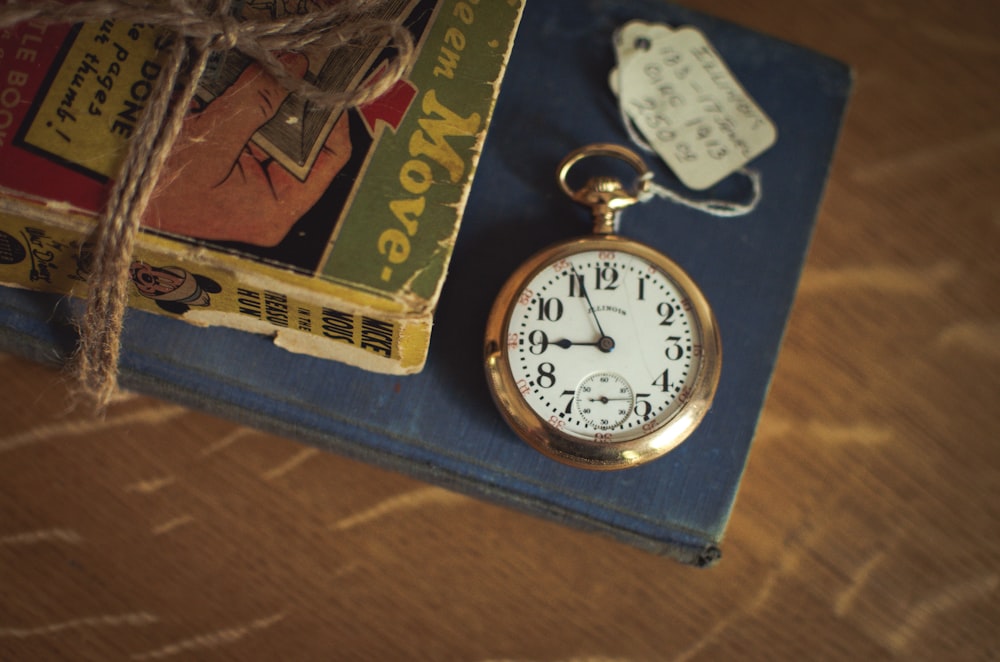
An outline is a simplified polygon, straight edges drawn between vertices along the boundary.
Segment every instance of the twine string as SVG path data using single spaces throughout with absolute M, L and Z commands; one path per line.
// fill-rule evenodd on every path
M 24 22 L 77 23 L 111 18 L 158 26 L 175 33 L 158 81 L 128 147 L 128 151 L 95 231 L 86 305 L 78 326 L 80 340 L 72 363 L 78 394 L 90 400 L 97 411 L 103 411 L 116 394 L 121 334 L 129 292 L 129 269 L 140 223 L 170 152 L 182 128 L 184 117 L 212 52 L 237 49 L 256 62 L 290 92 L 320 107 L 359 106 L 382 95 L 402 77 L 413 58 L 413 42 L 409 31 L 397 22 L 381 19 L 372 14 L 383 0 L 346 0 L 302 14 L 267 20 L 239 20 L 230 14 L 230 0 L 171 0 L 167 3 L 144 0 L 87 0 L 72 4 L 46 0 L 39 2 L 13 2 L 0 6 L 0 29 Z M 381 76 L 368 85 L 351 91 L 323 90 L 308 81 L 289 75 L 273 52 L 299 51 L 311 45 L 327 51 L 374 38 L 386 38 L 397 51 Z
M 750 200 L 744 203 L 718 199 L 694 199 L 676 192 L 652 179 L 653 173 L 649 172 L 641 178 L 648 182 L 644 193 L 640 195 L 640 202 L 645 202 L 656 196 L 673 202 L 680 205 L 722 218 L 731 218 L 746 215 L 756 209 L 762 197 L 762 186 L 760 173 L 754 169 L 743 167 L 735 171 L 749 180 L 751 188 Z

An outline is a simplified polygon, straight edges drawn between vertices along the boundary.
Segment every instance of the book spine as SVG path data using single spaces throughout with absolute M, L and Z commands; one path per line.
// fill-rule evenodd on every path
M 351 310 L 331 299 L 328 303 L 305 297 L 278 281 L 264 285 L 252 275 L 222 268 L 207 261 L 199 261 L 196 255 L 182 256 L 175 252 L 158 251 L 146 242 L 139 242 L 130 270 L 131 287 L 129 306 L 141 310 L 176 317 L 199 326 L 223 326 L 273 336 L 275 344 L 291 351 L 332 359 L 377 372 L 403 374 L 418 372 L 425 359 L 431 324 L 430 317 L 396 317 L 372 311 Z M 34 217 L 0 210 L 0 284 L 85 298 L 90 249 L 84 229 L 88 223 L 62 224 L 41 215 Z

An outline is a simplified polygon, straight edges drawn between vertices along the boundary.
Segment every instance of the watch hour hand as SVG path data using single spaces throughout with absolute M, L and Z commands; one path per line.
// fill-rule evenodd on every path
M 575 342 L 568 339 L 562 339 L 548 344 L 553 345 L 566 349 L 567 349 L 573 346 L 580 346 L 595 345 L 598 343 L 590 342 Z
M 567 349 L 573 346 L 595 346 L 603 352 L 607 353 L 613 350 L 615 346 L 614 340 L 608 336 L 602 336 L 598 341 L 592 342 L 575 342 L 565 338 L 548 344 L 562 347 L 560 348 Z

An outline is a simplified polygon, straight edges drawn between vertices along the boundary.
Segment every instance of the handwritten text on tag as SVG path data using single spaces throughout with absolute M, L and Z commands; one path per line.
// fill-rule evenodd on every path
M 617 36 L 618 69 L 611 76 L 622 110 L 652 149 L 657 152 L 686 186 L 696 190 L 706 189 L 742 167 L 773 144 L 777 135 L 774 124 L 747 94 L 700 31 L 689 27 L 671 30 L 662 26 L 633 22 L 625 26 Z

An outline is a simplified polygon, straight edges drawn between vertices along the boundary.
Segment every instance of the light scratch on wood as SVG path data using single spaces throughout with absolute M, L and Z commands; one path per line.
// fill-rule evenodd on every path
M 962 267 L 955 261 L 943 261 L 926 268 L 912 268 L 878 265 L 846 267 L 822 270 L 814 269 L 804 272 L 800 287 L 800 292 L 807 294 L 847 290 L 874 290 L 896 294 L 931 296 L 937 296 L 938 290 L 961 277 Z
M 368 509 L 335 522 L 331 527 L 336 530 L 346 530 L 402 511 L 418 509 L 432 504 L 448 505 L 466 503 L 467 497 L 438 487 L 424 487 L 386 499 Z
M 979 37 L 967 31 L 948 29 L 936 24 L 929 24 L 921 22 L 915 26 L 916 30 L 932 41 L 952 49 L 983 55 L 996 55 L 1000 53 L 996 40 L 990 37 L 986 38 Z
M 159 619 L 155 616 L 145 612 L 138 612 L 116 615 L 103 615 L 83 617 L 67 621 L 30 628 L 0 627 L 0 638 L 13 638 L 22 639 L 32 637 L 52 635 L 68 630 L 104 627 L 119 627 L 123 626 L 138 627 L 157 623 Z
M 894 434 L 890 428 L 863 423 L 852 425 L 835 425 L 811 420 L 805 427 L 804 433 L 808 436 L 819 439 L 822 443 L 841 444 L 849 443 L 867 445 L 873 445 L 884 444 L 892 440 Z
M 148 494 L 153 493 L 176 482 L 176 477 L 172 476 L 167 476 L 159 478 L 140 481 L 129 485 L 125 489 L 129 492 L 136 492 L 144 494 Z
M 720 619 L 698 640 L 674 658 L 673 662 L 686 662 L 698 654 L 741 618 L 754 614 L 766 604 L 782 579 L 795 574 L 799 568 L 804 550 L 808 549 L 816 538 L 822 534 L 822 529 L 811 529 L 806 527 L 806 539 L 791 543 L 795 547 L 789 547 L 784 550 L 778 560 L 777 566 L 766 576 L 754 596 L 744 605 Z
M 248 428 L 237 428 L 235 429 L 201 451 L 201 457 L 208 456 L 223 450 L 237 441 L 241 438 L 256 431 Z
M 699 639 L 673 659 L 673 662 L 687 662 L 703 650 L 740 618 L 754 612 L 767 601 L 777 583 L 782 570 L 778 568 L 766 577 L 760 589 L 746 606 L 734 612 L 719 620 Z
M 223 645 L 234 643 L 257 631 L 269 628 L 285 618 L 285 613 L 279 613 L 264 618 L 258 619 L 247 624 L 226 628 L 213 632 L 196 636 L 166 645 L 160 648 L 132 655 L 130 659 L 139 660 L 162 659 L 187 652 L 208 649 L 213 649 Z
M 129 425 L 156 425 L 185 414 L 189 411 L 181 406 L 165 405 L 158 406 L 135 411 L 104 419 L 84 420 L 74 420 L 38 426 L 0 439 L 0 452 L 8 452 L 24 446 L 42 442 L 61 436 L 81 436 Z
M 834 613 L 839 617 L 845 616 L 850 609 L 857 596 L 866 585 L 872 573 L 889 555 L 888 550 L 883 549 L 876 553 L 854 572 L 851 578 L 851 582 L 837 597 L 834 603 Z
M 902 28 L 908 32 L 921 35 L 930 40 L 954 50 L 988 55 L 997 53 L 1000 49 L 995 40 L 990 37 L 982 37 L 968 30 L 960 30 L 934 22 L 917 19 L 903 9 L 883 6 L 878 3 L 865 3 L 863 13 L 872 18 L 891 24 L 894 29 Z M 900 5 L 908 9 L 907 5 Z
M 887 635 L 886 641 L 895 653 L 904 652 L 932 618 L 941 613 L 987 596 L 1000 586 L 1000 575 L 991 574 L 948 587 L 935 595 L 923 600 L 910 609 L 899 627 Z
M 315 455 L 319 454 L 319 450 L 315 448 L 304 448 L 290 458 L 286 461 L 271 469 L 263 473 L 262 476 L 265 480 L 270 481 L 275 480 L 288 473 Z
M 28 545 L 49 542 L 60 542 L 72 544 L 79 544 L 83 542 L 82 536 L 74 530 L 59 528 L 40 530 L 7 535 L 0 537 L 0 546 Z
M 913 176 L 913 171 L 924 171 L 938 173 L 948 169 L 951 164 L 974 163 L 982 160 L 980 154 L 991 155 L 1000 143 L 1000 131 L 994 130 L 986 133 L 977 133 L 962 140 L 957 140 L 926 146 L 882 160 L 877 160 L 856 168 L 851 174 L 853 179 L 872 183 L 887 179 L 905 179 Z
M 152 534 L 155 536 L 163 535 L 177 528 L 195 521 L 194 517 L 190 515 L 183 515 L 170 520 L 152 529 Z
M 987 323 L 965 322 L 949 326 L 938 336 L 938 343 L 949 349 L 965 349 L 980 354 L 989 359 L 1000 360 L 1000 323 Z
M 858 423 L 850 425 L 836 424 L 813 419 L 803 420 L 785 419 L 769 416 L 760 430 L 774 436 L 785 436 L 794 434 L 816 440 L 821 443 L 834 444 L 847 444 L 876 445 L 888 443 L 895 437 L 891 428 L 868 423 Z

